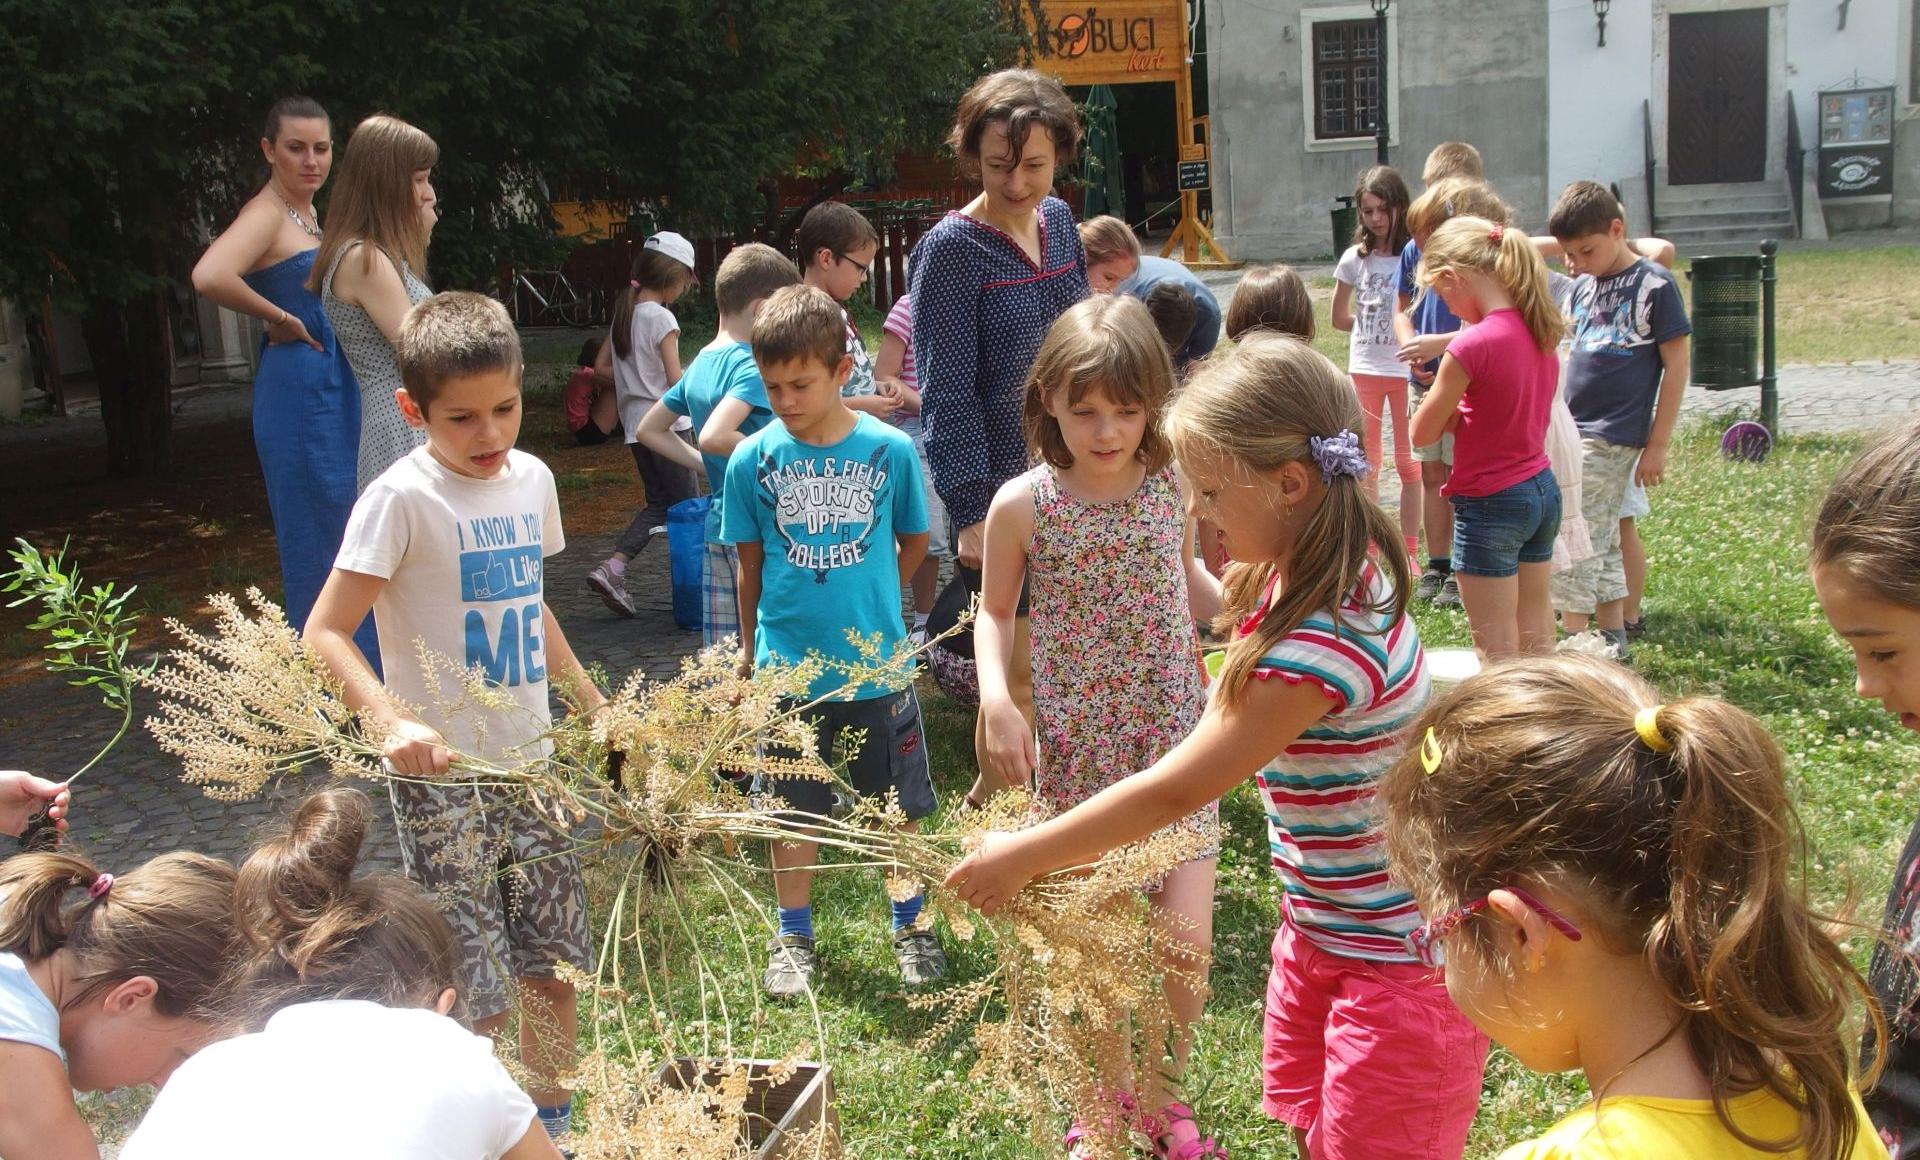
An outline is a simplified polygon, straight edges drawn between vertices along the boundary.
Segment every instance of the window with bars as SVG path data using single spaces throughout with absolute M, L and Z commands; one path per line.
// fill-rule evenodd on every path
M 1314 134 L 1317 139 L 1369 137 L 1375 134 L 1379 105 L 1380 68 L 1377 26 L 1373 20 L 1321 21 L 1312 25 Z

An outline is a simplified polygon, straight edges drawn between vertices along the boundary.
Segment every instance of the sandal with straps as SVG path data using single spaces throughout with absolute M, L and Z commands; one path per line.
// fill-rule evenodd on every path
M 1153 1134 L 1155 1155 L 1163 1160 L 1228 1160 L 1228 1152 L 1212 1138 L 1202 1136 L 1198 1128 L 1191 1108 L 1183 1103 L 1176 1102 L 1166 1105 L 1162 1112 L 1164 1119 L 1164 1129 Z
M 1075 1118 L 1064 1137 L 1066 1155 L 1072 1160 L 1091 1160 L 1095 1153 L 1092 1147 L 1093 1130 L 1084 1119 Z M 1099 1092 L 1101 1099 L 1112 1103 L 1119 1116 L 1119 1123 L 1131 1122 L 1138 1114 L 1138 1101 L 1131 1093 L 1118 1089 Z M 1110 1111 L 1102 1115 L 1113 1115 Z

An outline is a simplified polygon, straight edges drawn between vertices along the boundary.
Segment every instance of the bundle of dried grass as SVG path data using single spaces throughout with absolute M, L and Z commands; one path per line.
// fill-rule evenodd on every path
M 664 1094 L 633 1068 L 669 1044 L 696 1040 L 700 1058 L 731 1060 L 778 1054 L 760 1045 L 759 990 L 752 981 L 726 977 L 701 953 L 716 923 L 749 948 L 771 931 L 770 909 L 748 884 L 765 870 L 742 860 L 742 843 L 806 837 L 847 865 L 881 869 L 897 897 L 929 889 L 922 923 L 943 915 L 957 938 L 982 941 L 993 964 L 986 974 L 911 1001 L 936 1017 L 920 1044 L 929 1049 L 970 1028 L 977 1080 L 1002 1087 L 1025 1113 L 1037 1142 L 1055 1134 L 1063 1111 L 1086 1119 L 1103 1154 L 1125 1154 L 1127 1124 L 1107 1112 L 1111 1087 L 1157 1064 L 1168 1020 L 1142 887 L 1196 854 L 1199 837 L 1166 832 L 1085 867 L 1039 879 L 990 921 L 969 911 L 936 887 L 985 832 L 1031 825 L 1039 814 L 1023 795 L 1005 794 L 944 830 L 905 831 L 898 803 L 860 801 L 847 817 L 796 816 L 774 801 L 748 796 L 728 774 L 769 768 L 759 750 L 770 743 L 802 754 L 778 764 L 779 776 L 840 781 L 802 718 L 820 662 L 742 677 L 730 648 L 712 648 L 686 661 L 674 679 L 652 683 L 632 673 L 592 715 L 568 715 L 544 733 L 553 756 L 522 764 L 455 753 L 454 776 L 533 803 L 546 817 L 572 822 L 605 914 L 599 974 L 583 981 L 593 1048 L 580 1072 L 590 1156 L 733 1156 L 695 1120 L 730 1119 L 728 1087 L 693 1096 Z M 208 635 L 169 620 L 180 645 L 145 683 L 161 698 L 148 729 L 184 763 L 186 779 L 225 801 L 256 795 L 273 777 L 315 763 L 342 775 L 379 780 L 397 777 L 380 760 L 383 735 L 342 703 L 339 688 L 270 601 L 250 589 L 251 615 L 229 596 L 212 597 L 217 623 Z M 910 680 L 915 656 L 858 641 L 863 660 L 836 669 L 845 689 Z M 476 672 L 460 674 L 461 703 L 435 706 L 446 716 L 502 701 Z M 673 957 L 648 957 L 663 928 L 680 931 Z M 674 997 L 691 991 L 698 1014 L 690 1019 L 673 1012 Z M 422 654 L 430 669 L 452 662 Z

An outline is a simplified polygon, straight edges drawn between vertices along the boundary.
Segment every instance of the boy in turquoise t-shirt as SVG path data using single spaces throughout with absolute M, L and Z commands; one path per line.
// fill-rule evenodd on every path
M 801 281 L 794 263 L 771 247 L 754 242 L 731 250 L 717 270 L 714 290 L 719 316 L 718 332 L 642 420 L 636 431 L 636 440 L 667 459 L 706 473 L 711 501 L 706 521 L 702 624 L 703 644 L 710 646 L 730 636 L 743 639 L 737 604 L 738 555 L 720 536 L 724 480 L 729 454 L 742 439 L 767 425 L 773 418 L 748 342 L 756 313 L 772 292 Z M 690 417 L 701 449 L 697 452 L 671 430 L 680 416 Z
M 875 642 L 889 656 L 906 636 L 899 593 L 926 554 L 927 506 L 918 460 L 909 436 L 872 416 L 851 411 L 840 394 L 851 368 L 842 310 L 827 293 L 811 286 L 783 289 L 769 298 L 752 326 L 752 350 L 778 421 L 741 441 L 727 465 L 721 538 L 738 549 L 741 638 L 754 665 L 796 664 L 815 654 L 829 663 L 808 692 L 809 701 L 832 695 L 846 682 L 841 666 L 861 664 L 861 653 L 849 636 Z M 936 810 L 917 701 L 910 680 L 893 684 L 864 684 L 847 700 L 825 700 L 807 711 L 821 758 L 832 760 L 843 731 L 865 736 L 846 764 L 845 777 L 863 798 L 895 797 L 910 826 Z M 780 925 L 763 983 L 776 998 L 803 994 L 817 970 L 809 890 L 818 844 L 785 840 L 772 847 Z M 946 961 L 930 928 L 920 922 L 924 895 L 892 903 L 895 950 L 903 982 L 916 987 L 943 975 Z M 832 809 L 831 786 L 820 780 L 769 778 L 766 787 L 796 813 L 825 816 Z

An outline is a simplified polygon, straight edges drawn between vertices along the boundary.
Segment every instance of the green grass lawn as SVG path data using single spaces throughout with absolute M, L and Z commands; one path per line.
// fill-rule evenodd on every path
M 1764 465 L 1729 463 L 1714 453 L 1713 431 L 1690 431 L 1643 528 L 1653 566 L 1647 603 L 1650 632 L 1635 654 L 1635 666 L 1674 697 L 1698 693 L 1725 696 L 1760 716 L 1790 755 L 1793 784 L 1813 846 L 1807 874 L 1823 905 L 1836 908 L 1857 897 L 1862 917 L 1876 918 L 1898 845 L 1913 817 L 1920 743 L 1852 692 L 1851 658 L 1825 627 L 1805 573 L 1805 529 L 1826 483 L 1858 445 L 1846 440 L 1787 439 Z M 824 966 L 818 993 L 819 1025 L 804 1005 L 733 1016 L 733 1026 L 750 1025 L 762 1051 L 808 1042 L 836 1068 L 837 1107 L 853 1155 L 929 1158 L 1013 1158 L 1040 1154 L 994 1096 L 968 1080 L 971 1053 L 963 1039 L 915 1047 L 929 1020 L 901 1000 L 888 939 L 886 902 L 877 873 L 850 870 L 823 874 L 816 891 L 816 915 Z M 1240 1156 L 1290 1157 L 1289 1136 L 1258 1112 L 1261 1005 L 1280 888 L 1267 866 L 1261 809 L 1251 790 L 1229 795 L 1217 901 L 1214 993 L 1199 1034 L 1188 1092 L 1204 1124 Z M 1496 1051 L 1467 1155 L 1487 1156 L 1538 1131 L 1584 1098 L 1577 1078 L 1532 1076 Z M 972 777 L 971 714 L 924 687 L 930 756 L 943 797 L 953 803 Z M 757 933 L 705 942 L 721 988 L 740 1005 L 755 986 L 762 960 Z M 1466 645 L 1466 624 L 1459 612 L 1422 608 L 1415 613 L 1429 646 Z M 947 939 L 960 979 L 983 969 L 978 950 Z
M 1779 364 L 1920 358 L 1920 246 L 1897 245 L 1863 249 L 1789 250 L 1777 258 L 1776 335 Z M 1332 328 L 1330 314 L 1334 280 L 1317 277 L 1308 284 L 1316 303 L 1316 348 L 1341 367 L 1346 367 L 1348 335 Z M 1680 284 L 1691 308 L 1691 283 L 1685 274 L 1691 262 L 1679 261 Z

